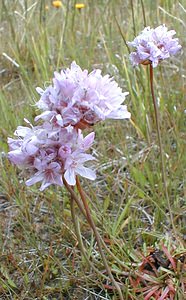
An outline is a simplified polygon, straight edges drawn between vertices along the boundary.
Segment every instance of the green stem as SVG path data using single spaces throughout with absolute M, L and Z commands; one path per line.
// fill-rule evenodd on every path
M 133 26 L 134 36 L 136 36 L 136 33 L 135 22 L 134 9 L 133 0 L 130 0 L 132 14 L 132 18 Z
M 91 227 L 94 233 L 96 241 L 97 241 L 98 248 L 103 261 L 103 263 L 112 282 L 118 292 L 120 300 L 124 300 L 119 284 L 116 282 L 113 276 L 109 266 L 107 262 L 107 260 L 102 249 L 102 244 L 99 233 L 98 232 L 92 217 L 87 203 L 85 195 L 83 191 L 78 177 L 76 175 L 76 185 L 81 197 L 86 213 L 86 216 L 87 220 Z
M 150 85 L 153 102 L 155 115 L 156 124 L 158 139 L 160 151 L 162 177 L 163 182 L 164 186 L 165 196 L 167 201 L 168 207 L 169 212 L 172 226 L 175 234 L 176 231 L 175 230 L 171 208 L 168 192 L 167 185 L 166 173 L 165 168 L 164 158 L 163 151 L 163 147 L 161 137 L 160 125 L 159 118 L 159 112 L 157 102 L 155 96 L 153 82 L 153 68 L 151 64 L 150 65 Z
M 146 21 L 145 10 L 143 0 L 141 0 L 142 13 L 143 15 L 144 27 L 148 26 L 146 25 Z

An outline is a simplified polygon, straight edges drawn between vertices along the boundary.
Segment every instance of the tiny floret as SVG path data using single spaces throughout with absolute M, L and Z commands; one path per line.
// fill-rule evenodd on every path
M 176 55 L 178 51 L 182 48 L 179 42 L 178 38 L 172 38 L 177 33 L 173 30 L 168 31 L 166 25 L 161 25 L 154 29 L 147 26 L 132 42 L 128 42 L 128 45 L 136 48 L 136 51 L 130 54 L 130 59 L 134 67 L 135 65 L 142 64 L 152 64 L 153 69 L 163 60 L 170 57 L 172 55 Z

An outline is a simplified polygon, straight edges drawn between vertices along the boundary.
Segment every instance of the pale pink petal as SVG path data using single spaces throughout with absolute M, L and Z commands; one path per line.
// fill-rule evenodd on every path
M 65 179 L 69 185 L 73 185 L 73 187 L 76 183 L 75 174 L 75 172 L 73 168 L 69 168 L 65 171 L 64 176 Z
M 106 117 L 106 118 L 117 119 L 130 119 L 131 115 L 130 111 L 129 113 L 126 106 L 125 105 L 121 105 L 117 110 L 113 111 L 110 112 Z
M 95 180 L 96 178 L 95 170 L 94 172 L 92 169 L 82 166 L 80 166 L 75 169 L 76 173 L 83 177 L 84 177 L 91 180 Z
M 29 179 L 26 181 L 26 185 L 29 186 L 30 186 L 38 182 L 43 180 L 44 176 L 44 174 L 40 172 L 37 173 Z

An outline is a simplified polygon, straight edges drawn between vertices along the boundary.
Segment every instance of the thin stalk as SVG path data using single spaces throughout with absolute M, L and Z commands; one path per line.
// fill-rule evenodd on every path
M 100 237 L 102 244 L 105 249 L 114 260 L 120 265 L 126 269 L 130 271 L 132 269 L 129 267 L 114 255 L 112 252 L 107 246 L 102 238 Z
M 132 14 L 132 18 L 133 26 L 134 36 L 136 36 L 136 32 L 135 23 L 134 8 L 133 4 L 133 0 L 130 0 Z
M 63 177 L 63 181 L 65 186 L 70 193 L 72 198 L 74 199 L 80 209 L 82 213 L 86 218 L 88 222 L 92 229 L 92 223 L 90 223 L 90 221 L 91 219 L 94 225 L 94 229 L 95 229 L 96 229 L 96 235 L 94 230 L 93 230 L 95 237 L 97 237 L 98 234 L 98 240 L 96 239 L 100 253 L 101 256 L 105 267 L 111 280 L 115 286 L 118 292 L 120 299 L 120 300 L 124 300 L 122 295 L 121 290 L 119 286 L 115 280 L 110 270 L 108 265 L 104 254 L 101 247 L 101 242 L 104 243 L 104 242 L 97 231 L 97 230 L 93 220 L 90 213 L 90 218 L 87 217 L 87 212 L 85 213 L 84 209 L 76 194 L 71 187 L 71 185 L 70 187 L 64 178 Z M 81 195 L 85 201 L 86 203 L 86 200 L 84 196 L 84 193 L 80 185 L 80 188 L 79 193 L 81 190 Z M 108 249 L 106 245 L 105 246 L 106 248 L 109 253 L 113 256 L 112 252 Z M 84 250 L 83 253 L 81 254 L 84 254 Z M 100 242 L 98 242 L 99 239 Z M 106 266 L 107 264 L 108 268 Z M 78 183 L 80 184 L 80 182 Z M 101 248 L 101 252 L 100 250 Z M 111 277 L 110 275 L 111 273 Z M 87 206 L 88 208 L 88 205 Z M 88 209 L 89 211 L 89 208 Z M 73 220 L 74 222 L 74 219 Z M 81 247 L 81 244 L 80 245 Z
M 162 178 L 164 186 L 165 196 L 167 201 L 168 207 L 169 212 L 172 226 L 174 231 L 174 233 L 176 233 L 174 225 L 170 202 L 168 193 L 167 184 L 166 174 L 165 167 L 163 151 L 163 147 L 161 137 L 160 125 L 159 118 L 159 112 L 157 102 L 155 96 L 153 82 L 153 68 L 151 64 L 150 65 L 150 85 L 153 102 L 155 115 L 156 124 L 158 139 L 159 146 L 160 150 L 161 166 Z
M 80 210 L 86 219 L 86 214 L 83 207 L 81 202 L 80 201 L 78 197 L 74 191 L 71 187 L 71 185 L 70 187 L 63 176 L 63 181 L 65 186 L 70 193 L 72 198 L 74 199 L 78 206 Z
M 121 36 L 123 40 L 129 54 L 130 54 L 131 50 L 130 52 L 130 47 L 128 45 L 123 32 L 122 31 L 121 27 L 118 22 L 116 15 L 114 15 L 114 18 L 116 23 Z
M 114 260 L 115 261 L 121 266 L 125 268 L 126 269 L 131 270 L 131 268 L 129 267 L 122 261 L 116 256 L 112 253 L 112 252 L 107 246 L 104 241 L 102 237 L 100 235 L 100 239 L 101 241 L 103 246 L 108 253 Z M 84 198 L 87 198 L 90 202 L 90 199 L 86 193 L 81 189 L 81 194 L 82 192 L 84 194 Z
M 82 205 L 82 204 L 74 191 L 68 184 L 64 178 L 63 176 L 63 181 L 65 186 L 70 193 L 73 198 L 78 206 L 80 210 L 86 219 L 87 219 L 87 216 L 85 211 Z M 107 246 L 101 236 L 100 235 L 100 239 L 102 243 L 102 244 L 105 249 L 114 260 L 120 265 L 126 269 L 130 270 L 131 269 L 127 266 L 119 259 L 115 256 Z M 85 193 L 83 190 L 84 196 L 84 197 L 88 197 Z
M 81 234 L 78 221 L 76 216 L 75 209 L 75 202 L 73 198 L 73 196 L 71 196 L 70 203 L 71 211 L 71 215 L 74 226 L 75 231 L 78 242 L 78 245 L 80 250 L 86 261 L 90 267 L 91 268 L 99 275 L 105 279 L 108 280 L 109 278 L 98 270 L 90 260 L 87 254 L 84 246 L 83 243 Z
M 83 191 L 78 177 L 76 175 L 76 185 L 81 197 L 86 213 L 86 216 L 87 220 L 91 227 L 94 233 L 96 241 L 97 241 L 98 248 L 103 261 L 104 265 L 109 276 L 118 293 L 120 300 L 124 300 L 119 284 L 116 282 L 112 274 L 106 258 L 102 249 L 102 244 L 99 233 L 98 232 L 92 217 L 87 203 L 85 195 Z
M 148 26 L 146 24 L 146 19 L 144 5 L 143 0 L 141 0 L 142 13 L 143 15 L 144 27 Z

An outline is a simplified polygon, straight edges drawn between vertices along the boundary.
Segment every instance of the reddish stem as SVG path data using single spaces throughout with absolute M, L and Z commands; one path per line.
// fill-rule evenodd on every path
M 96 239 L 100 254 L 102 258 L 104 265 L 111 280 L 119 294 L 120 300 L 124 300 L 121 290 L 118 283 L 115 280 L 112 274 L 109 266 L 107 262 L 106 258 L 102 249 L 102 245 L 100 237 L 94 222 L 91 215 L 88 204 L 87 203 L 85 194 L 82 188 L 78 177 L 76 175 L 76 185 L 81 197 L 86 213 L 87 219 L 94 233 Z

